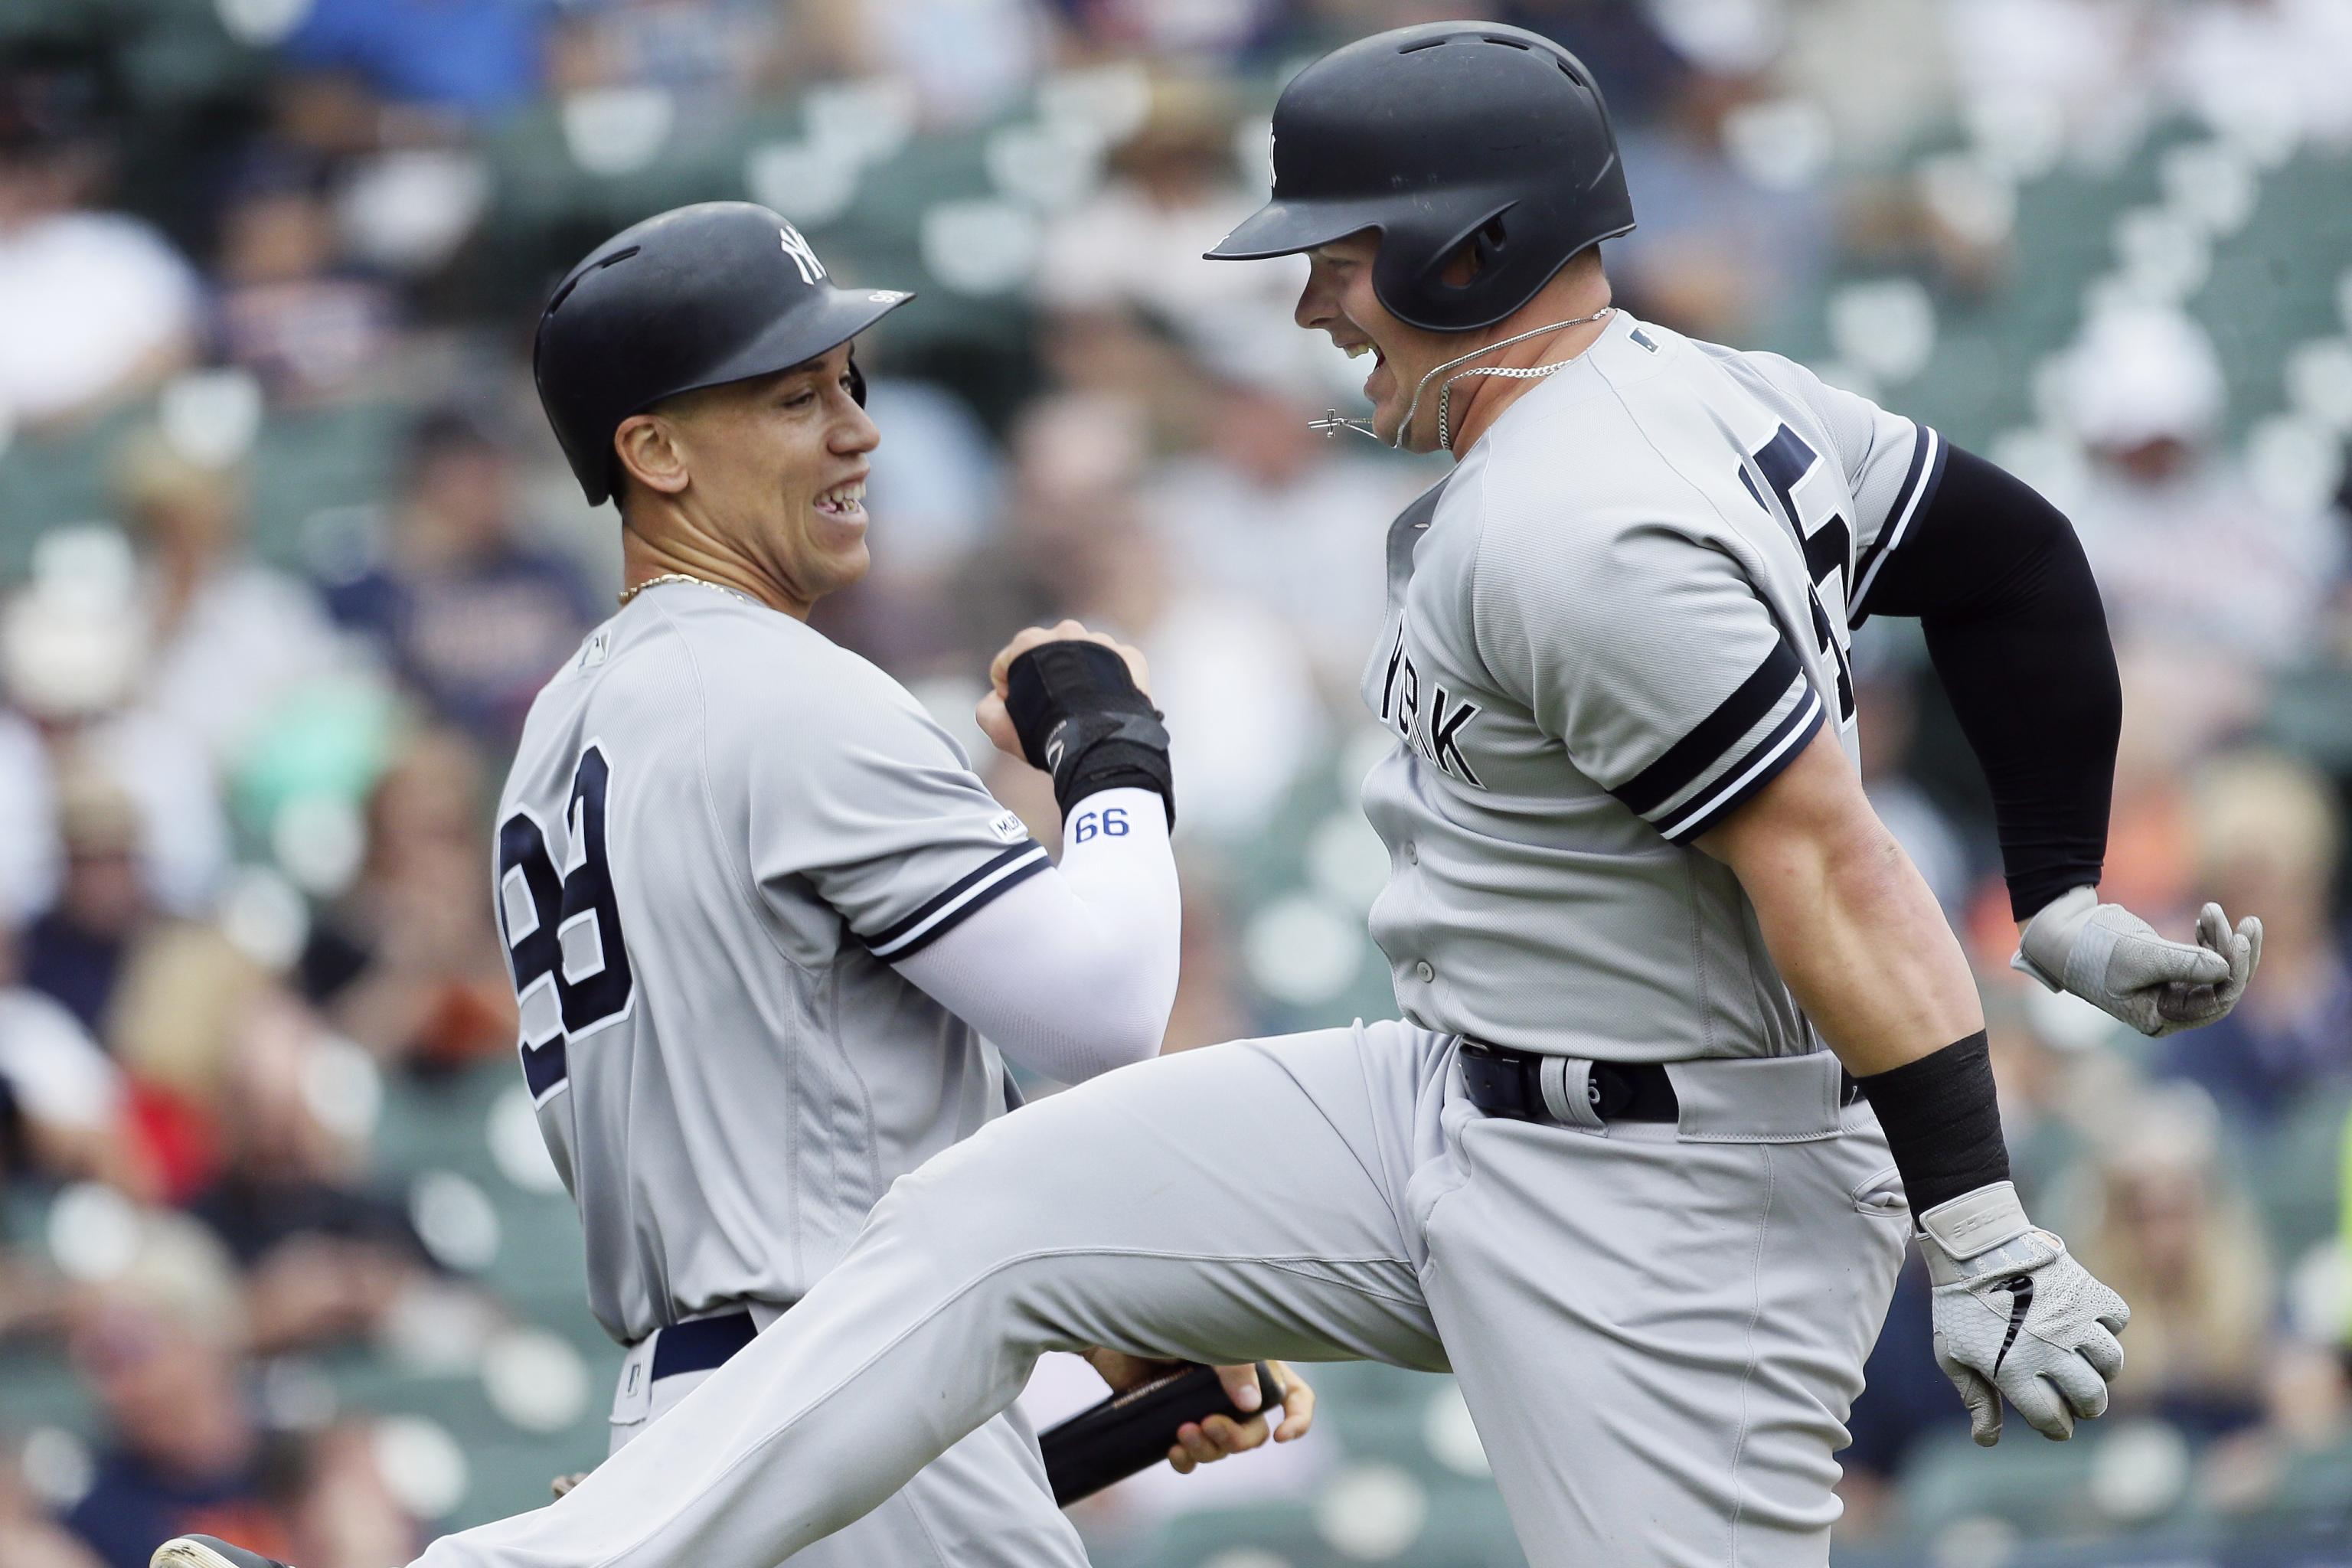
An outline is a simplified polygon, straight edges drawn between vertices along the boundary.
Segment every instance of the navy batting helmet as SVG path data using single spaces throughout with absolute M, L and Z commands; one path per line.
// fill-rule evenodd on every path
M 1306 250 L 1368 228 L 1382 237 L 1371 276 L 1377 299 L 1397 319 L 1429 331 L 1469 331 L 1495 324 L 1525 304 L 1578 252 L 1634 226 L 1631 201 L 1604 103 L 1590 73 L 1569 51 L 1535 33 L 1503 25 L 1453 22 L 1399 27 L 1341 47 L 1309 65 L 1282 91 L 1273 114 L 1275 184 L 1270 200 L 1207 255 L 1210 259 L 1257 259 Z M 1475 247 L 1475 272 L 1460 285 L 1443 279 L 1444 263 L 1465 245 Z
M 913 296 L 908 291 L 839 289 L 801 234 L 775 211 L 745 202 L 712 202 L 680 207 L 643 221 L 605 241 L 571 270 L 551 297 L 538 324 L 533 354 L 534 378 L 543 407 L 590 504 L 602 503 L 616 489 L 613 436 L 622 421 L 676 394 L 782 372 L 848 341 Z M 862 405 L 865 386 L 859 378 L 852 389 Z

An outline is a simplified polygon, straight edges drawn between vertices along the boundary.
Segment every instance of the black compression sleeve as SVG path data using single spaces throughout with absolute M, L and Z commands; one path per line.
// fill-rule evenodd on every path
M 1885 1134 L 1915 1217 L 1977 1188 L 2010 1179 L 2010 1165 L 1998 1110 L 1986 1032 L 1980 1032 L 1900 1067 L 1857 1079 Z
M 2121 710 L 2119 680 L 2095 581 L 2069 521 L 2035 490 L 1988 461 L 1951 447 L 1939 482 L 1873 584 L 1864 611 L 1919 618 L 1932 662 L 1990 787 L 2013 913 L 2022 921 L 2072 888 L 2097 883 L 2104 856 Z

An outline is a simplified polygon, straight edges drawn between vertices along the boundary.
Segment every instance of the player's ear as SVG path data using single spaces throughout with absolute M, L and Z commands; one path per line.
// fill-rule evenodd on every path
M 632 416 L 620 424 L 613 437 L 617 462 L 628 475 L 647 489 L 660 494 L 676 495 L 686 489 L 689 475 L 680 432 L 674 421 L 656 412 Z

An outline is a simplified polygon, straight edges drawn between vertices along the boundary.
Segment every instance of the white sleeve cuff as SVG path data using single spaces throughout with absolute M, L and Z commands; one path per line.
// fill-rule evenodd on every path
M 934 942 L 894 962 L 899 972 L 993 1042 L 1009 1059 L 1056 1081 L 1072 1083 L 1158 1053 L 1176 993 L 1181 936 L 1180 899 L 1162 799 L 1153 791 L 1129 786 L 1088 795 L 1069 815 L 1061 867 L 1043 867 L 972 912 Z

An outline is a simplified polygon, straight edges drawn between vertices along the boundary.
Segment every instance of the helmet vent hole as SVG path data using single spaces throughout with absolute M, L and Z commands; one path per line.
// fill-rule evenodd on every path
M 552 315 L 562 306 L 574 289 L 590 275 L 638 254 L 641 247 L 627 247 L 593 266 L 567 282 L 548 304 L 545 313 Z
M 1398 53 L 1403 55 L 1440 47 L 1450 41 L 1447 37 L 1437 37 L 1404 46 L 1399 48 Z
M 1483 36 L 1483 41 L 1524 51 L 1529 51 L 1530 46 L 1523 41 L 1512 38 L 1491 36 Z

